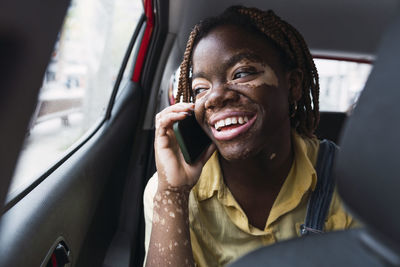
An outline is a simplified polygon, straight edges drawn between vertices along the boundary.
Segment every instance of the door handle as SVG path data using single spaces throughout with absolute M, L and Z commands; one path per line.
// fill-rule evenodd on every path
M 41 266 L 42 267 L 68 267 L 72 264 L 69 264 L 73 261 L 71 260 L 71 252 L 64 239 L 65 238 L 59 237 L 54 243 L 51 247 L 44 260 Z

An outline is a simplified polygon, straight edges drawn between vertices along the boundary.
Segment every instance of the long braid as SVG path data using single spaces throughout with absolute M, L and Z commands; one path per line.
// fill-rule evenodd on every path
M 199 27 L 196 25 L 190 34 L 189 38 L 184 55 L 183 60 L 180 66 L 180 73 L 178 87 L 177 95 L 175 101 L 176 102 L 180 102 L 182 96 L 182 102 L 189 102 L 193 100 L 193 93 L 191 89 L 190 78 L 191 60 L 195 38 L 198 33 Z
M 304 72 L 302 91 L 302 97 L 298 102 L 298 109 L 292 119 L 292 125 L 301 133 L 311 137 L 318 124 L 319 120 L 319 91 L 318 74 L 314 62 L 304 39 L 296 29 L 286 22 L 282 20 L 271 11 L 264 12 L 254 8 L 246 8 L 240 7 L 238 12 L 249 17 L 255 24 L 258 29 L 278 45 L 295 64 L 299 68 Z
M 298 133 L 305 136 L 312 137 L 315 130 L 319 122 L 319 84 L 318 73 L 307 45 L 304 39 L 298 31 L 288 23 L 276 16 L 272 10 L 264 11 L 254 8 L 248 8 L 240 6 L 235 6 L 227 9 L 220 17 L 213 18 L 200 22 L 191 32 L 180 68 L 180 73 L 176 103 L 182 99 L 185 102 L 193 101 L 193 93 L 191 89 L 190 78 L 191 62 L 192 52 L 194 47 L 199 40 L 214 28 L 223 24 L 232 24 L 240 26 L 249 26 L 237 24 L 238 17 L 248 20 L 244 24 L 251 24 L 260 32 L 273 42 L 285 55 L 292 68 L 298 68 L 303 72 L 302 91 L 302 97 L 295 103 L 289 103 L 290 106 L 297 106 L 297 110 L 293 110 L 293 114 L 291 114 L 291 123 Z

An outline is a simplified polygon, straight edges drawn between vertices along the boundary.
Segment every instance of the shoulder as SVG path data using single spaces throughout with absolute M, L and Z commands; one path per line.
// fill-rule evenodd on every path
M 292 133 L 292 140 L 294 144 L 295 150 L 295 152 L 301 153 L 305 155 L 309 160 L 313 166 L 316 166 L 317 159 L 318 155 L 320 140 L 315 137 L 312 138 L 300 135 L 294 131 Z
M 145 188 L 143 199 L 144 210 L 145 228 L 145 247 L 146 253 L 145 257 L 147 258 L 147 253 L 150 241 L 151 232 L 152 228 L 153 206 L 153 200 L 155 195 L 157 191 L 158 183 L 158 178 L 157 171 L 150 179 L 147 184 Z
M 155 195 L 157 191 L 158 183 L 158 178 L 157 171 L 149 180 L 145 188 L 144 192 L 143 201 L 145 212 L 149 209 L 153 210 L 152 209 L 153 205 L 153 200 Z
M 351 215 L 346 209 L 336 189 L 335 190 L 332 199 L 330 207 L 329 213 L 326 220 L 325 227 L 327 231 L 340 230 L 360 227 L 362 224 Z
M 317 151 L 319 147 L 320 141 L 320 140 L 315 137 L 312 138 L 300 136 L 300 137 L 306 145 L 307 151 L 314 152 L 312 151 Z
M 313 164 L 314 166 L 316 165 L 319 149 L 320 140 L 316 138 L 312 138 L 302 137 L 307 149 L 307 155 L 310 160 Z

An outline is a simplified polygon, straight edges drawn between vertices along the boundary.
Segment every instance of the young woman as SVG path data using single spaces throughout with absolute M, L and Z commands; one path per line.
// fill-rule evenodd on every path
M 304 223 L 309 198 L 317 183 L 316 167 L 319 144 L 313 133 L 319 121 L 318 97 L 319 93 L 318 74 L 308 48 L 300 34 L 290 25 L 278 17 L 271 11 L 264 12 L 257 9 L 236 6 L 228 9 L 220 16 L 207 19 L 196 25 L 190 35 L 181 68 L 177 99 L 184 102 L 166 108 L 156 116 L 155 149 L 157 172 L 147 185 L 144 198 L 146 223 L 147 266 L 219 266 L 223 265 L 256 248 L 300 235 L 300 225 Z M 201 126 L 214 142 L 194 165 L 186 165 L 172 130 L 173 123 L 189 116 L 192 110 Z M 353 220 L 342 208 L 335 192 L 325 222 L 325 230 L 343 229 L 352 226 Z

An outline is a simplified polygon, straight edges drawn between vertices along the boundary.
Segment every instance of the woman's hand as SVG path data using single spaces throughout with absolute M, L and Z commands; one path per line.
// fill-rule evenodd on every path
M 168 107 L 156 115 L 156 121 L 155 142 L 154 146 L 155 150 L 155 157 L 159 181 L 159 190 L 172 189 L 180 191 L 182 189 L 192 188 L 200 177 L 201 171 L 205 163 L 216 149 L 214 144 L 211 145 L 196 163 L 190 165 L 186 163 L 181 152 L 172 128 L 174 123 L 183 119 L 190 115 L 194 108 L 194 103 L 179 103 Z

